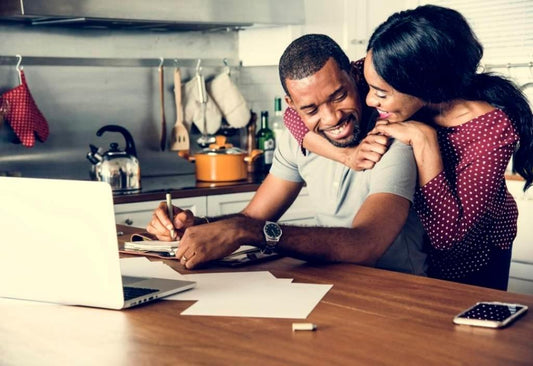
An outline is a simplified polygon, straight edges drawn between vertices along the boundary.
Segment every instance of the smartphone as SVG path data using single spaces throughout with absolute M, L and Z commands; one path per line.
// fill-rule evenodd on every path
M 478 302 L 475 305 L 455 316 L 453 320 L 454 324 L 459 324 L 495 328 L 500 328 L 504 327 L 525 313 L 529 309 L 526 305 L 496 302 Z

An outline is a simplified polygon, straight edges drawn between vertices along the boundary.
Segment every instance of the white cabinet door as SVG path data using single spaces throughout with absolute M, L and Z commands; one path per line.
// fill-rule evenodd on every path
M 255 192 L 243 192 L 241 193 L 227 194 L 176 199 L 173 200 L 173 204 L 183 209 L 189 209 L 197 216 L 217 216 L 231 214 L 239 212 L 249 203 Z M 153 212 L 161 201 L 146 201 L 137 203 L 117 204 L 114 206 L 116 223 L 136 227 L 145 228 L 151 220 Z M 310 205 L 308 203 L 309 197 L 306 189 L 304 188 L 293 204 L 281 218 L 280 222 L 295 225 L 314 225 L 315 221 L 314 216 L 309 209 Z
M 255 193 L 256 192 L 246 192 L 242 193 L 207 196 L 207 216 L 216 216 L 230 214 L 239 212 L 244 209 Z M 315 225 L 314 213 L 310 210 L 309 197 L 306 187 L 304 187 L 297 198 L 290 207 L 280 219 L 279 222 L 282 223 L 294 225 Z
M 525 194 L 522 189 L 525 182 L 521 181 L 509 181 L 506 182 L 509 190 L 515 199 L 519 210 L 518 225 L 518 232 L 513 245 L 513 250 L 508 290 L 512 292 L 517 292 L 533 294 L 533 194 L 533 188 L 530 188 Z
M 316 222 L 314 212 L 311 207 L 310 198 L 307 189 L 304 187 L 297 198 L 290 207 L 280 219 L 280 222 L 286 224 L 302 226 L 312 226 L 316 225 Z
M 237 193 L 207 196 L 207 216 L 211 217 L 236 213 L 242 211 L 250 201 L 253 196 L 254 196 L 255 192 L 244 192 L 240 193 Z
M 153 212 L 161 201 L 148 201 L 135 203 L 117 204 L 114 206 L 115 210 L 115 214 L 116 224 L 119 224 L 138 227 L 141 228 L 145 228 L 151 220 Z M 188 209 L 198 216 L 206 216 L 206 199 L 205 195 L 200 197 L 196 197 L 176 199 L 173 200 L 173 205 L 177 206 L 183 209 Z

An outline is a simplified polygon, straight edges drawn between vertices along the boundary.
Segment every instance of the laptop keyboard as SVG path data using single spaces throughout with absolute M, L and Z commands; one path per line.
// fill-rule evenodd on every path
M 157 289 L 145 288 L 132 287 L 124 286 L 123 288 L 124 296 L 124 300 L 126 301 L 131 299 L 149 294 L 158 291 Z

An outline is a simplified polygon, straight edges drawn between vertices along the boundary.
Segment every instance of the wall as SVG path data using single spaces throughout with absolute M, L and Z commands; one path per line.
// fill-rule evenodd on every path
M 108 124 L 118 124 L 127 128 L 133 135 L 141 162 L 142 175 L 189 173 L 194 171 L 194 166 L 168 151 L 162 152 L 158 149 L 160 122 L 158 75 L 157 67 L 93 67 L 71 66 L 29 66 L 24 67 L 29 87 L 37 104 L 49 122 L 51 134 L 45 143 L 37 142 L 32 149 L 11 143 L 12 134 L 5 124 L 0 127 L 0 172 L 19 171 L 25 176 L 36 176 L 87 179 L 90 165 L 85 156 L 89 149 L 89 143 L 106 148 L 111 140 L 124 144 L 121 136 L 113 133 L 98 137 L 94 133 L 102 126 Z M 186 59 L 207 58 L 220 60 L 220 67 L 203 67 L 204 74 L 208 77 L 223 71 L 223 58 L 238 60 L 237 32 L 212 33 L 208 32 L 163 33 L 93 29 L 38 28 L 16 25 L 0 25 L 1 40 L 0 45 L 0 55 L 85 57 L 122 58 L 147 58 Z M 175 120 L 175 111 L 173 89 L 173 68 L 165 67 L 165 107 L 168 137 Z M 18 85 L 18 75 L 14 65 L 2 65 L 0 69 L 0 92 L 6 91 Z M 194 76 L 194 68 L 183 69 L 185 81 Z M 238 81 L 241 68 L 233 68 L 232 75 Z

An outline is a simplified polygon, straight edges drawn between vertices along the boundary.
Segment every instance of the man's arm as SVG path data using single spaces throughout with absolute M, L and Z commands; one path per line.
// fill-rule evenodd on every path
M 292 204 L 297 197 L 303 185 L 303 182 L 294 182 L 285 180 L 269 174 L 259 188 L 250 202 L 241 213 L 247 217 L 262 220 L 277 221 Z
M 353 228 L 303 227 L 282 225 L 283 234 L 278 246 L 278 253 L 308 260 L 331 262 L 348 262 L 373 266 L 392 243 L 401 230 L 406 220 L 410 205 L 409 200 L 393 194 L 383 193 L 379 193 L 369 196 L 353 220 Z M 186 268 L 192 268 L 201 263 L 226 256 L 244 244 L 264 247 L 264 238 L 262 230 L 266 217 L 259 218 L 243 215 L 218 221 L 208 225 L 194 226 L 187 229 L 182 240 L 179 251 L 175 254 L 179 257 L 186 256 Z M 256 203 L 251 204 L 252 208 L 261 206 Z
M 353 220 L 352 228 L 339 228 L 282 226 L 283 234 L 278 248 L 280 253 L 308 260 L 334 262 L 348 262 L 373 266 L 397 237 L 406 221 L 411 203 L 406 199 L 393 194 L 383 193 L 378 193 L 368 197 Z
M 166 202 L 161 202 L 152 215 L 152 219 L 146 229 L 160 240 L 168 241 L 178 239 L 182 236 L 185 230 L 190 227 L 222 220 L 229 219 L 236 216 L 245 216 L 261 220 L 270 220 L 277 221 L 295 200 L 303 185 L 301 182 L 294 182 L 281 179 L 269 174 L 260 186 L 252 199 L 245 209 L 240 213 L 208 218 L 195 217 L 190 210 L 183 210 L 178 207 L 173 207 L 174 223 L 169 218 Z M 177 237 L 170 237 L 172 229 L 177 229 Z
M 246 208 L 239 214 L 217 218 L 213 218 L 213 222 L 205 225 L 192 225 L 194 218 L 188 210 L 190 224 L 183 233 L 176 256 L 183 259 L 187 268 L 192 268 L 198 264 L 208 261 L 221 258 L 230 254 L 241 245 L 255 245 L 262 248 L 263 238 L 262 230 L 265 220 L 272 220 L 277 221 L 295 199 L 303 186 L 303 182 L 294 182 L 281 179 L 269 174 L 263 182 Z M 161 232 L 168 231 L 157 215 L 166 216 L 165 210 L 159 207 L 151 223 L 148 227 L 148 231 L 155 230 L 159 224 Z

